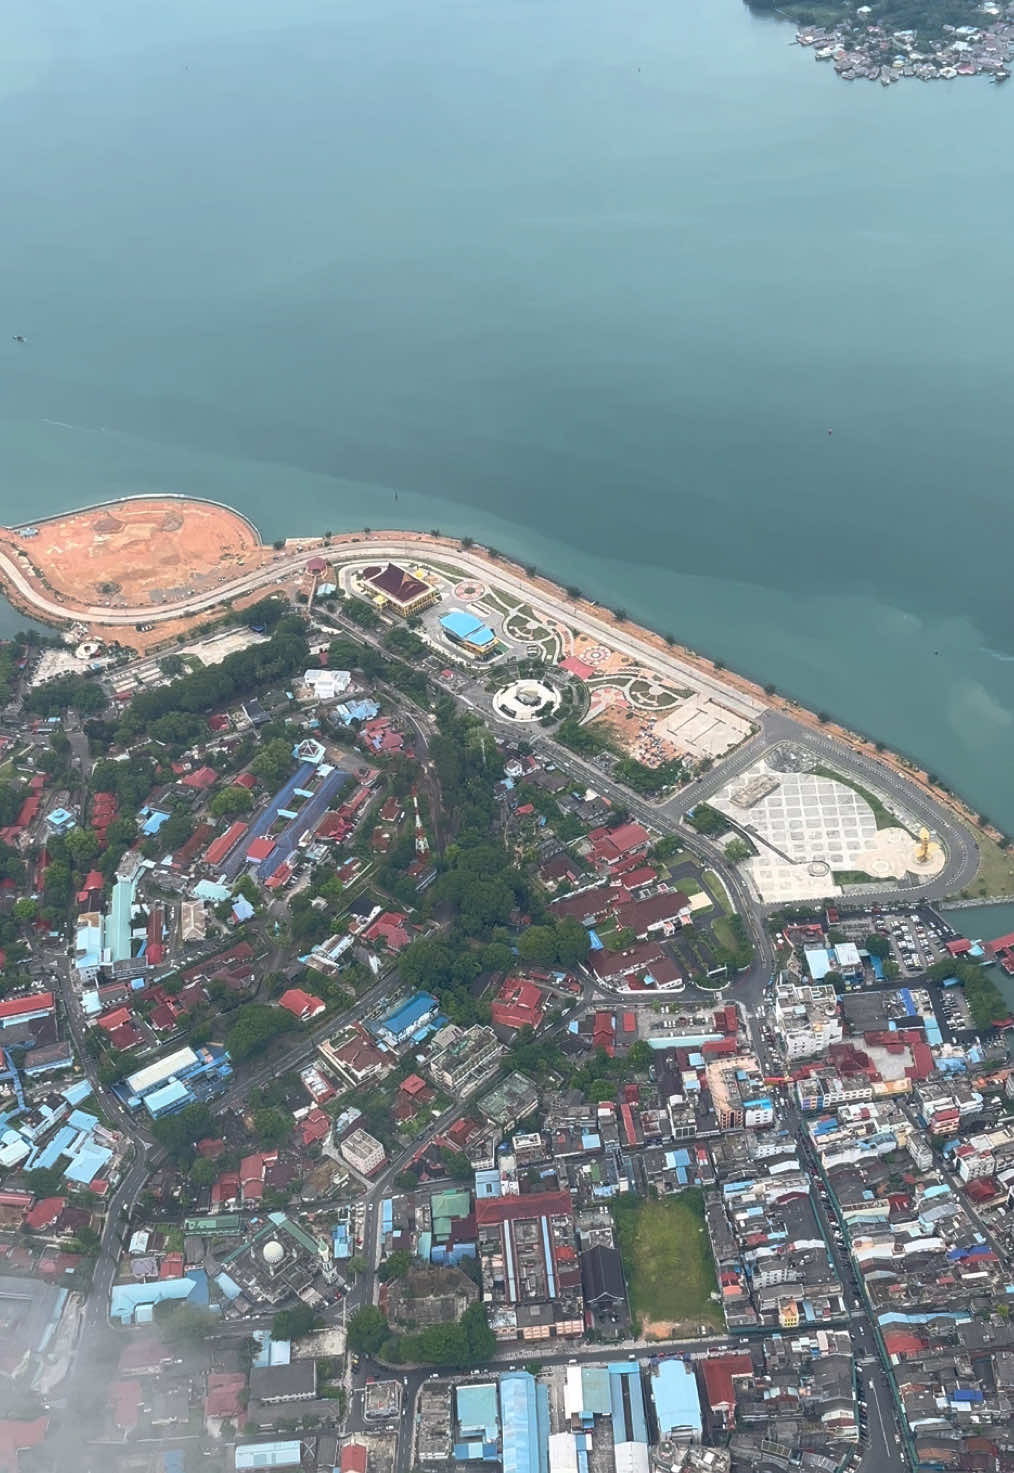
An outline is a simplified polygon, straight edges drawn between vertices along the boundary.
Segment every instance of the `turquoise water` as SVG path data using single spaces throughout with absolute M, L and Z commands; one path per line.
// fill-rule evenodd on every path
M 943 912 L 946 919 L 958 932 L 974 940 L 990 941 L 1014 932 L 1014 905 L 977 906 Z
M 847 87 L 789 42 L 792 29 L 755 18 L 736 0 L 706 4 L 430 0 L 425 7 L 402 0 L 190 0 L 155 8 L 114 0 L 10 0 L 0 15 L 0 122 L 11 145 L 0 155 L 4 319 L 0 324 L 0 517 L 14 521 L 119 493 L 164 489 L 215 497 L 241 506 L 266 535 L 400 524 L 480 537 L 921 758 L 996 820 L 1014 831 L 1009 755 L 1014 719 L 1014 646 L 1009 593 L 1014 514 L 1009 488 L 1011 365 L 1004 301 L 1014 214 L 1011 93 L 980 83 Z

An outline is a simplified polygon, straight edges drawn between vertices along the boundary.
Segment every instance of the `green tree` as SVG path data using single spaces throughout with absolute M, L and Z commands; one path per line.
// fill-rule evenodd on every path
M 293 1117 L 283 1110 L 271 1107 L 253 1111 L 253 1129 L 259 1145 L 269 1149 L 280 1147 L 286 1143 L 291 1137 L 294 1126 Z
M 708 804 L 703 802 L 698 804 L 686 815 L 686 821 L 698 832 L 705 835 L 715 835 L 725 832 L 729 827 L 729 821 L 723 814 Z
M 189 1170 L 188 1177 L 192 1185 L 198 1188 L 209 1188 L 217 1178 L 219 1171 L 218 1167 L 213 1160 L 198 1156 L 194 1161 Z
M 283 738 L 275 738 L 266 743 L 250 763 L 250 769 L 270 788 L 278 788 L 292 772 L 294 764 L 291 743 Z
M 886 936 L 881 936 L 879 931 L 871 931 L 863 943 L 863 947 L 872 956 L 878 957 L 884 962 L 891 954 L 891 944 Z
M 357 1352 L 372 1355 L 378 1352 L 390 1333 L 387 1321 L 380 1309 L 372 1305 L 366 1305 L 357 1310 L 349 1319 L 347 1327 L 347 1341 L 350 1349 Z
M 229 785 L 215 795 L 209 804 L 209 810 L 214 817 L 232 819 L 251 810 L 253 802 L 250 792 L 243 786 Z
M 24 1180 L 27 1187 L 36 1197 L 42 1198 L 54 1196 L 58 1194 L 63 1184 L 61 1173 L 53 1168 L 39 1167 L 24 1173 Z
M 749 844 L 738 836 L 729 841 L 725 846 L 723 851 L 726 859 L 732 863 L 738 863 L 751 857 L 752 850 Z
M 271 1333 L 273 1338 L 281 1340 L 297 1339 L 307 1335 L 313 1331 L 317 1323 L 315 1311 L 307 1305 L 300 1304 L 290 1309 L 280 1311 L 273 1316 Z
M 627 1054 L 627 1062 L 631 1070 L 638 1072 L 645 1072 L 650 1068 L 655 1056 L 654 1051 L 650 1045 L 643 1040 L 637 1040 L 631 1047 Z
M 225 1044 L 230 1057 L 235 1061 L 240 1061 L 265 1048 L 275 1037 L 293 1028 L 295 1023 L 291 1015 L 282 1009 L 263 1004 L 249 1003 L 242 1008 L 237 1019 L 226 1035 Z
M 406 1276 L 412 1265 L 412 1256 L 408 1251 L 400 1250 L 389 1255 L 380 1265 L 377 1271 L 377 1277 L 382 1282 L 387 1282 Z

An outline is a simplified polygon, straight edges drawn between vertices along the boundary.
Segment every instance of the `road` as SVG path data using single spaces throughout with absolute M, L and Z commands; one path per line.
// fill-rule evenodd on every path
M 760 695 L 745 691 L 696 662 L 648 642 L 633 627 L 608 618 L 540 586 L 536 588 L 530 580 L 465 548 L 453 549 L 454 565 L 484 583 L 491 583 L 525 601 L 533 600 L 557 621 L 613 648 L 638 663 L 646 663 L 670 681 L 698 686 L 733 711 L 760 725 L 768 743 L 785 739 L 804 741 L 827 753 L 835 765 L 870 774 L 882 788 L 942 839 L 953 859 L 946 876 L 949 890 L 964 888 L 953 881 L 966 873 L 962 857 L 973 843 L 970 833 L 950 817 L 948 809 L 883 763 L 854 750 L 849 744 L 815 733 L 812 727 L 769 705 Z M 13 551 L 0 544 L 0 573 L 39 616 L 62 624 L 71 619 L 117 626 L 171 621 L 210 609 L 300 573 L 311 558 L 320 555 L 321 547 L 316 539 L 310 545 L 277 554 L 268 564 L 208 591 L 161 605 L 114 609 L 97 605 L 74 605 L 53 599 L 25 576 Z M 331 543 L 326 554 L 333 563 L 347 565 L 385 557 L 415 561 L 428 553 L 446 561 L 450 551 L 443 540 L 389 535 Z M 709 789 L 706 782 L 669 801 L 701 799 Z M 722 763 L 718 772 L 729 773 L 736 769 Z M 933 888 L 943 894 L 941 878 Z

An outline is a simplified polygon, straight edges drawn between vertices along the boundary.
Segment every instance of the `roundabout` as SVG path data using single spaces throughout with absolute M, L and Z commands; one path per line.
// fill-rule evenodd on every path
M 502 718 L 517 723 L 529 723 L 556 712 L 561 702 L 560 693 L 540 680 L 525 679 L 516 681 L 496 692 L 492 698 L 493 710 Z

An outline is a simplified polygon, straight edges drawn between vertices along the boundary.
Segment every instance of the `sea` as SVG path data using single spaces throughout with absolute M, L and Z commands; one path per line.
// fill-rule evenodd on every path
M 1014 386 L 1007 294 L 1014 221 L 1014 92 L 979 81 L 846 85 L 794 43 L 792 25 L 755 15 L 735 0 L 391 0 L 7 0 L 0 12 L 0 199 L 0 519 L 14 523 L 126 493 L 169 491 L 216 498 L 247 512 L 266 538 L 365 527 L 435 528 L 485 541 L 917 758 L 997 823 L 1014 833 L 1014 504 L 1010 473 Z M 0 634 L 21 621 L 5 610 Z

